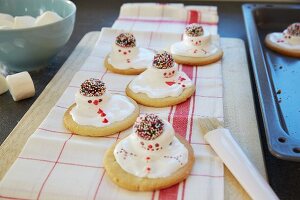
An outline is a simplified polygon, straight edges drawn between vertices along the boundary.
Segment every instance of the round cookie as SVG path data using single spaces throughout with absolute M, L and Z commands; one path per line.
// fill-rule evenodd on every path
M 188 162 L 182 167 L 175 172 L 170 176 L 162 178 L 143 178 L 135 176 L 123 170 L 117 162 L 113 153 L 114 150 L 117 143 L 110 147 L 105 154 L 104 159 L 104 166 L 108 175 L 114 183 L 123 188 L 134 191 L 150 191 L 162 189 L 167 188 L 184 180 L 187 178 L 191 171 L 195 160 L 193 150 L 191 146 L 184 138 L 177 134 L 175 135 L 179 140 L 185 147 L 188 151 Z
M 154 56 L 152 66 L 147 69 L 147 70 L 136 77 L 127 85 L 126 90 L 126 94 L 133 99 L 139 103 L 146 106 L 159 107 L 163 107 L 175 105 L 181 103 L 185 101 L 192 96 L 195 91 L 195 86 L 193 82 L 183 71 L 179 71 L 177 67 L 174 62 L 172 55 L 165 51 L 158 53 Z
M 66 128 L 75 134 L 87 136 L 102 136 L 111 135 L 126 129 L 133 125 L 139 114 L 139 107 L 135 101 L 125 95 L 107 93 L 105 83 L 98 79 L 91 78 L 84 81 L 75 95 L 75 103 L 68 108 L 64 115 L 64 124 Z
M 137 75 L 145 71 L 147 68 L 136 69 L 132 68 L 128 69 L 119 69 L 114 67 L 110 64 L 108 62 L 108 57 L 110 56 L 106 56 L 104 63 L 106 68 L 110 71 L 118 74 L 129 75 Z
M 64 115 L 64 123 L 65 127 L 73 133 L 75 133 L 79 135 L 88 136 L 105 136 L 114 134 L 127 129 L 131 127 L 134 123 L 139 114 L 139 107 L 135 101 L 130 98 L 129 98 L 131 102 L 136 106 L 135 111 L 128 117 L 122 121 L 116 122 L 104 127 L 99 127 L 88 125 L 81 125 L 75 122 L 72 117 L 70 113 L 71 109 L 76 106 L 76 102 L 68 108 Z
M 210 56 L 206 57 L 190 57 L 173 54 L 173 57 L 176 63 L 180 64 L 184 64 L 192 66 L 201 66 L 210 64 L 214 63 L 218 61 L 222 58 L 223 54 L 223 53 L 222 49 L 218 49 L 218 51 L 214 54 Z
M 300 50 L 296 51 L 292 49 L 289 49 L 283 48 L 277 44 L 273 42 L 270 38 L 271 38 L 272 33 L 268 34 L 265 38 L 265 42 L 264 40 L 266 46 L 270 49 L 280 54 L 293 57 L 300 58 Z
M 138 47 L 136 44 L 136 39 L 132 33 L 126 32 L 128 33 L 122 33 L 117 36 L 114 44 L 112 44 L 112 49 L 110 53 L 106 57 L 104 63 L 106 68 L 111 71 L 115 73 L 126 75 L 136 75 L 141 73 L 147 69 L 150 66 L 155 52 L 149 49 Z
M 183 35 L 183 40 L 175 43 L 171 45 L 168 51 L 171 53 L 176 63 L 180 64 L 184 64 L 194 66 L 198 66 L 207 65 L 216 62 L 222 58 L 223 52 L 219 45 L 212 41 L 212 35 L 205 29 L 199 24 L 195 23 L 186 26 L 185 31 Z
M 184 89 L 181 95 L 176 97 L 155 98 L 150 98 L 147 94 L 141 93 L 136 93 L 131 90 L 127 85 L 126 90 L 126 95 L 132 98 L 133 99 L 138 103 L 146 106 L 155 107 L 165 107 L 175 105 L 181 103 L 185 101 L 192 96 L 195 91 L 195 87 L 194 85 L 190 87 L 185 89 Z

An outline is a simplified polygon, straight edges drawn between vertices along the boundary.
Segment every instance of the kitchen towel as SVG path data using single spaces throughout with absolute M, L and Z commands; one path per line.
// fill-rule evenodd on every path
M 103 156 L 106 150 L 117 140 L 123 138 L 131 133 L 130 129 L 111 136 L 94 138 L 75 135 L 67 131 L 63 125 L 63 115 L 66 110 L 74 101 L 74 96 L 82 82 L 86 79 L 93 77 L 102 79 L 106 83 L 109 92 L 124 94 L 124 90 L 127 84 L 134 76 L 127 76 L 111 73 L 104 68 L 103 61 L 110 50 L 115 38 L 122 30 L 116 29 L 103 28 L 99 38 L 92 52 L 88 57 L 82 67 L 76 74 L 63 94 L 46 118 L 35 132 L 28 140 L 21 153 L 0 184 L 0 198 L 7 199 L 102 199 L 106 200 L 113 199 L 150 199 L 168 200 L 183 199 L 192 199 L 196 198 L 221 200 L 224 196 L 224 180 L 223 163 L 204 140 L 198 125 L 198 117 L 216 117 L 223 121 L 223 98 L 221 62 L 201 67 L 195 67 L 183 65 L 179 65 L 179 69 L 185 72 L 194 82 L 197 88 L 195 94 L 184 103 L 174 106 L 162 108 L 152 108 L 141 105 L 141 113 L 156 113 L 172 123 L 176 132 L 186 138 L 191 144 L 195 153 L 196 161 L 190 176 L 184 181 L 167 189 L 151 192 L 131 192 L 118 187 L 111 182 L 103 167 Z M 182 31 L 177 33 L 149 32 L 132 30 L 140 46 L 157 50 L 163 49 L 173 43 L 182 39 Z M 197 22 L 195 18 L 187 19 L 187 23 Z
M 217 26 L 218 20 L 217 7 L 213 6 L 185 6 L 182 4 L 169 4 L 147 3 L 128 3 L 121 6 L 120 14 L 118 18 L 113 25 L 112 28 L 116 28 L 121 29 L 154 32 L 161 32 L 182 33 L 187 23 L 190 23 L 191 20 L 200 24 L 209 31 L 213 34 L 217 34 Z

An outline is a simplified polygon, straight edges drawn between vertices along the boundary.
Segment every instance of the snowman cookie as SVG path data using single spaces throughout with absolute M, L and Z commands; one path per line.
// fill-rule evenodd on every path
M 221 59 L 223 55 L 223 50 L 218 46 L 220 45 L 212 41 L 212 35 L 200 25 L 195 23 L 186 26 L 182 41 L 175 43 L 170 47 L 170 51 L 175 61 L 180 64 L 194 65 L 198 66 L 201 65 L 205 65 L 213 63 Z
M 163 107 L 175 105 L 185 101 L 191 96 L 192 96 L 195 90 L 195 86 L 189 77 L 183 72 L 179 70 L 172 57 L 168 52 L 164 51 L 155 55 L 153 61 L 152 66 L 132 80 L 127 86 L 126 90 L 126 94 L 142 105 L 156 107 Z
M 109 149 L 107 151 L 104 157 L 104 165 L 107 173 L 113 182 L 119 186 L 126 189 L 136 191 L 151 191 L 166 188 L 178 183 L 187 178 L 191 171 L 195 160 L 193 150 L 190 144 L 183 138 L 174 132 L 172 125 L 158 116 L 153 114 L 147 114 L 138 117 L 134 125 L 132 133 L 127 137 L 115 144 Z
M 265 41 L 266 46 L 276 52 L 285 55 L 300 58 L 300 23 L 294 23 L 289 26 L 284 31 L 280 33 L 278 32 L 270 33 L 266 36 Z
M 112 47 L 112 51 L 108 55 L 105 60 L 105 65 L 107 69 L 111 71 L 116 73 L 128 75 L 132 75 L 139 74 L 147 69 L 151 65 L 154 54 L 154 51 L 152 50 L 139 47 L 136 46 L 136 40 L 132 33 L 122 33 L 116 37 L 116 40 Z
M 126 129 L 130 127 L 134 123 L 136 119 L 139 114 L 139 108 L 136 102 L 126 96 L 118 94 L 111 94 L 106 91 L 105 83 L 98 79 L 91 78 L 85 81 L 81 84 L 80 90 L 76 93 L 75 98 L 75 103 L 69 107 L 64 116 L 64 123 L 65 127 L 73 133 L 81 135 L 92 136 L 104 136 L 113 134 Z

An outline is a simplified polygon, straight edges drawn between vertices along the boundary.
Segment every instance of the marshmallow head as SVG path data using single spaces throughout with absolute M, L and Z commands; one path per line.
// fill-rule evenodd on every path
M 158 116 L 154 114 L 145 114 L 147 115 L 142 115 L 138 117 L 134 125 L 134 133 L 136 137 L 137 141 L 137 146 L 142 149 L 150 153 L 152 153 L 166 149 L 169 144 L 173 141 L 174 135 L 174 130 L 172 126 L 167 122 L 163 120 Z
M 121 47 L 127 48 L 130 47 L 136 47 L 136 40 L 134 36 L 132 35 L 134 34 L 128 33 L 122 33 L 116 37 L 116 39 L 115 44 Z
M 291 45 L 299 45 L 300 43 L 300 23 L 295 23 L 291 24 L 285 31 L 284 29 L 283 36 L 285 41 Z
M 77 106 L 77 110 L 82 116 L 91 117 L 95 116 L 99 110 L 99 105 L 100 107 L 101 102 L 106 101 L 106 96 L 105 94 L 106 90 L 105 83 L 98 79 L 90 78 L 92 79 L 85 80 L 81 85 L 80 90 L 76 93 L 75 98 L 76 104 Z
M 120 59 L 125 58 L 123 59 L 132 58 L 138 54 L 138 49 L 136 46 L 136 40 L 133 34 L 129 33 L 121 33 L 121 34 L 117 36 L 115 42 L 113 46 L 113 52 L 114 56 L 120 58 Z
M 194 23 L 187 26 L 186 26 L 183 38 L 184 43 L 190 46 L 200 46 L 204 45 L 208 43 L 210 39 L 210 34 L 206 31 L 205 31 L 201 25 Z
M 137 120 L 134 125 L 134 129 L 135 133 L 136 134 L 143 140 L 153 140 L 160 136 L 163 132 L 164 124 L 162 120 L 156 115 L 152 114 L 145 114 L 147 115 L 140 116 Z
M 172 55 L 165 51 L 158 53 L 154 56 L 152 66 L 158 69 L 165 69 L 172 68 L 174 65 L 174 60 L 172 56 Z
M 288 34 L 295 37 L 300 37 L 300 23 L 295 23 L 291 24 L 289 27 L 288 25 L 287 32 Z
M 91 78 L 89 79 L 84 81 L 81 85 L 80 90 L 80 94 L 87 97 L 98 97 L 104 95 L 106 91 L 106 87 L 104 82 L 103 82 L 99 79 Z
M 157 70 L 158 73 L 159 71 L 159 75 L 163 77 L 164 78 L 170 78 L 174 76 L 177 70 L 174 64 L 174 60 L 172 57 L 172 55 L 165 51 L 160 53 L 159 53 L 154 56 L 153 63 L 153 68 Z

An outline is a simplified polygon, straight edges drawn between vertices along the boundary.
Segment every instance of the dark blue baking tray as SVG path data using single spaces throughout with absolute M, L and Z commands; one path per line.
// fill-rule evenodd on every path
M 296 22 L 300 22 L 300 5 L 295 5 L 245 4 L 242 6 L 252 64 L 263 118 L 268 146 L 271 153 L 277 157 L 288 160 L 300 161 L 300 59 L 281 55 L 270 50 L 264 45 L 264 39 L 267 34 L 273 32 L 281 32 L 289 25 Z

